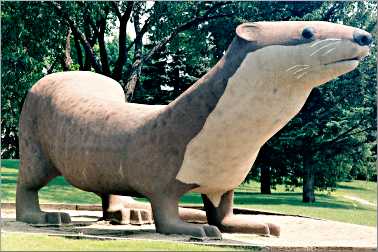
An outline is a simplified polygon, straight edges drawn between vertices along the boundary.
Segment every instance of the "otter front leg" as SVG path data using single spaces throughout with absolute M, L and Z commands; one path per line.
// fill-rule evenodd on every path
M 71 223 L 70 217 L 68 213 L 60 212 L 42 212 L 39 206 L 38 193 L 38 189 L 31 187 L 26 186 L 20 179 L 17 184 L 16 203 L 16 220 L 32 224 L 53 224 L 58 225 Z
M 107 220 L 117 224 L 131 224 L 135 225 L 152 224 L 153 222 L 151 210 L 149 204 L 136 202 L 132 197 L 116 195 L 101 195 L 102 200 L 102 204 L 103 216 L 100 220 Z
M 16 220 L 33 224 L 54 224 L 58 225 L 63 224 L 67 224 L 71 222 L 69 214 L 61 212 L 47 212 L 41 211 L 39 202 L 38 191 L 52 179 L 59 175 L 59 173 L 51 163 L 45 156 L 37 144 L 26 142 L 24 138 L 21 138 L 20 143 L 20 167 L 17 181 L 16 198 Z
M 225 193 L 222 197 L 219 206 L 215 207 L 206 195 L 202 195 L 208 221 L 209 224 L 217 226 L 222 232 L 239 233 L 249 233 L 263 235 L 269 235 L 280 236 L 280 229 L 277 225 L 270 223 L 264 223 L 253 220 L 247 215 L 233 215 L 233 201 L 234 191 L 232 190 Z
M 179 218 L 178 203 L 178 198 L 165 195 L 161 194 L 151 199 L 151 204 L 153 212 L 155 223 L 156 231 L 160 233 L 169 234 L 178 234 L 189 235 L 196 238 L 201 239 L 221 239 L 222 237 L 219 229 L 215 226 L 204 224 L 194 224 L 185 222 Z

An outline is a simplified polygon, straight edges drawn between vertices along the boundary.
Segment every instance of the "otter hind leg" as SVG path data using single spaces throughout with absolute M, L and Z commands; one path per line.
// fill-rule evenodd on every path
M 114 224 L 120 224 L 125 225 L 130 224 L 135 225 L 152 224 L 153 222 L 151 209 L 150 204 L 137 202 L 133 198 L 128 196 L 112 195 L 107 194 L 105 195 L 101 195 L 102 201 L 102 205 L 103 217 L 99 220 L 105 220 L 110 221 Z
M 69 214 L 60 212 L 45 212 L 41 211 L 39 203 L 38 191 L 50 181 L 50 180 L 59 175 L 59 173 L 51 163 L 44 155 L 38 145 L 33 143 L 29 143 L 21 139 L 20 144 L 20 166 L 17 183 L 16 198 L 16 220 L 33 224 L 63 224 L 70 223 L 71 221 Z
M 206 239 L 221 239 L 222 236 L 219 230 L 216 226 L 205 224 L 198 224 L 188 223 L 180 219 L 179 215 L 178 204 L 179 197 L 171 197 L 167 195 L 160 195 L 162 194 L 154 196 L 156 197 L 151 198 L 151 205 L 152 207 L 156 230 L 157 232 L 165 234 L 178 234 L 189 235 L 194 238 L 203 240 Z
M 208 221 L 209 224 L 217 226 L 222 232 L 237 233 L 247 233 L 263 235 L 269 235 L 280 236 L 280 229 L 278 225 L 271 223 L 265 223 L 254 220 L 248 215 L 244 215 L 240 214 L 236 215 L 233 214 L 233 197 L 235 191 L 231 190 L 222 195 L 221 200 L 218 207 L 215 207 L 206 195 L 202 195 Z

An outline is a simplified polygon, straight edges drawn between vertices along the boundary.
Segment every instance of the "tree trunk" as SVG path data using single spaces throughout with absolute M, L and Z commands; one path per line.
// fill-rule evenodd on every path
M 261 170 L 260 182 L 261 184 L 260 188 L 261 194 L 271 194 L 271 182 L 270 175 L 271 177 L 270 171 L 270 167 L 265 165 L 260 168 Z
M 303 176 L 303 202 L 307 203 L 314 202 L 315 202 L 315 198 L 314 187 L 315 177 L 314 170 L 312 164 L 313 164 L 312 157 L 311 153 L 305 153 L 303 156 L 303 167 L 304 171 Z
M 118 18 L 120 23 L 119 28 L 119 54 L 112 73 L 112 77 L 113 79 L 118 81 L 122 79 L 123 71 L 123 67 L 126 61 L 127 57 L 127 51 L 126 44 L 127 32 L 126 34 L 127 23 L 130 18 L 133 8 L 134 2 L 130 1 L 131 2 L 127 2 L 127 6 L 125 11 L 123 15 L 120 14 L 117 4 L 114 2 L 112 2 L 113 6 L 117 13 Z
M 135 49 L 135 55 L 133 67 L 134 71 L 133 70 L 130 78 L 126 86 L 126 101 L 130 101 L 132 100 L 134 91 L 139 82 L 140 77 L 141 73 L 142 66 L 141 62 L 142 50 L 143 43 L 142 45 L 142 36 L 139 36 L 141 31 L 140 28 L 139 12 L 135 11 L 134 14 L 133 18 L 134 22 L 134 28 L 136 33 L 135 44 L 134 43 Z
M 141 73 L 141 66 L 140 64 L 136 67 L 138 68 L 134 71 L 133 72 L 128 82 L 125 87 L 125 91 L 126 101 L 131 102 L 131 100 L 132 100 L 135 88 L 136 87 L 140 77 Z
M 66 43 L 65 54 L 64 67 L 64 71 L 68 71 L 70 68 L 70 66 L 73 62 L 71 56 L 71 49 L 70 42 L 71 34 L 71 30 L 69 27 L 68 30 L 66 37 Z
M 79 70 L 83 71 L 84 70 L 83 57 L 80 43 L 78 38 L 74 34 L 74 39 L 76 51 L 77 57 L 77 61 L 79 65 Z

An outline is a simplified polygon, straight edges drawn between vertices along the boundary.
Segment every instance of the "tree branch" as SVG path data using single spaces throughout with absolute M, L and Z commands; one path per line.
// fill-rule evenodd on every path
M 357 134 L 368 131 L 369 130 L 373 130 L 376 128 L 372 127 L 370 127 L 354 132 L 350 132 L 350 133 L 343 136 L 343 138 L 339 138 L 336 142 L 335 140 L 336 144 L 338 142 L 344 141 L 343 140 L 347 139 L 348 136 L 356 135 Z
M 213 12 L 221 7 L 225 6 L 225 5 L 233 3 L 231 2 L 233 1 L 228 1 L 226 2 L 217 2 L 210 7 L 204 14 L 203 16 L 206 17 L 210 14 L 213 13 Z
M 330 19 L 333 15 L 339 6 L 339 4 L 333 2 L 331 7 L 323 14 L 321 20 L 326 21 L 330 21 Z
M 213 16 L 202 16 L 194 18 L 191 20 L 179 26 L 175 29 L 173 30 L 171 34 L 162 39 L 148 54 L 143 57 L 141 63 L 143 63 L 147 61 L 154 54 L 158 52 L 168 43 L 176 36 L 181 32 L 185 31 L 199 24 L 210 20 L 227 17 L 230 17 L 234 15 L 234 13 L 231 13 L 227 14 L 221 14 Z
M 102 66 L 102 70 L 103 74 L 110 77 L 110 70 L 108 62 L 108 56 L 106 48 L 105 40 L 104 39 L 106 27 L 106 21 L 108 13 L 108 11 L 105 11 L 105 16 L 100 19 L 99 22 L 99 26 L 98 37 L 100 53 L 100 58 Z
M 134 64 L 137 64 L 137 69 L 133 72 L 131 77 L 126 86 L 125 94 L 126 96 L 126 100 L 131 100 L 136 86 L 138 84 L 141 72 L 141 63 L 140 65 L 141 58 L 142 42 L 142 38 L 140 24 L 140 14 L 138 10 L 136 10 L 135 12 L 134 10 L 133 21 L 134 27 L 136 35 L 135 42 Z
M 135 43 L 135 41 L 136 41 L 142 38 L 147 31 L 151 23 L 151 15 L 146 21 L 141 30 L 137 33 L 136 32 L 136 36 L 135 38 L 129 45 L 126 50 L 127 51 L 129 51 Z
M 58 62 L 58 58 L 57 56 L 51 65 L 47 70 L 47 74 L 51 74 L 53 71 L 57 62 Z
M 347 136 L 349 136 L 364 132 L 369 130 L 373 130 L 375 128 L 373 127 L 368 127 L 359 131 L 355 132 L 351 132 L 354 130 L 358 128 L 361 124 L 361 122 L 358 122 L 358 123 L 349 129 L 342 133 L 336 137 L 328 141 L 326 141 L 320 144 L 319 145 L 317 149 L 320 149 L 324 147 L 324 146 L 336 144 L 340 142 L 341 141 L 345 140 Z
M 204 15 L 195 17 L 187 22 L 182 24 L 177 27 L 168 35 L 162 39 L 161 39 L 159 43 L 152 48 L 149 53 L 148 53 L 139 60 L 136 60 L 131 68 L 129 80 L 128 82 L 133 81 L 135 74 L 139 72 L 141 68 L 141 64 L 142 64 L 149 60 L 153 55 L 161 50 L 168 43 L 176 36 L 181 32 L 185 31 L 201 23 L 211 20 L 225 17 L 229 17 L 234 15 L 234 13 L 224 14 L 220 14 L 213 16 L 208 16 L 218 8 L 225 5 L 231 2 L 220 2 L 215 4 L 204 13 Z M 126 93 L 132 93 L 135 91 L 128 88 L 135 88 L 135 85 L 131 85 L 129 82 L 126 86 L 127 90 Z
M 112 1 L 113 2 L 110 2 L 115 12 L 118 19 L 120 20 L 122 17 L 121 13 L 118 8 L 118 4 L 117 6 L 116 2 Z
M 73 62 L 71 56 L 71 48 L 70 43 L 71 31 L 70 27 L 67 32 L 66 41 L 65 56 L 64 65 L 65 70 L 68 71 L 70 66 L 72 63 Z
M 96 72 L 101 73 L 101 66 L 98 62 L 93 50 L 89 42 L 86 38 L 84 34 L 80 32 L 80 31 L 77 27 L 76 23 L 72 20 L 70 18 L 67 14 L 62 11 L 62 7 L 56 2 L 50 2 L 54 7 L 57 11 L 58 15 L 60 15 L 69 26 L 72 30 L 73 34 L 77 36 L 79 40 L 83 45 L 86 53 L 90 58 L 91 63 Z
M 151 56 L 158 52 L 169 42 L 176 36 L 181 32 L 193 27 L 193 26 L 202 22 L 208 21 L 209 20 L 214 18 L 210 17 L 206 17 L 206 18 L 201 16 L 186 23 L 176 28 L 172 33 L 161 40 L 161 42 L 156 45 L 148 54 L 143 57 L 142 62 L 143 63 L 147 61 Z M 221 17 L 219 16 L 215 17 L 217 18 Z
M 83 59 L 83 57 L 81 47 L 78 36 L 74 34 L 74 39 L 75 45 L 77 56 L 77 60 L 79 65 L 79 69 L 82 70 L 84 70 Z
M 127 23 L 130 18 L 134 3 L 132 2 L 127 2 L 127 6 L 125 12 L 122 16 L 120 14 L 120 20 L 119 18 L 120 23 L 119 32 L 119 53 L 118 58 L 115 64 L 112 75 L 114 80 L 120 80 L 122 77 L 122 69 L 127 57 L 126 38 L 126 29 Z M 118 10 L 118 6 L 115 6 L 116 8 Z

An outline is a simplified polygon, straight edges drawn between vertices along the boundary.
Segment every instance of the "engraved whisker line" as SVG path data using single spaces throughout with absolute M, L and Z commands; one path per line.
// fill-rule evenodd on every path
M 335 44 L 336 43 L 330 43 L 328 44 L 323 46 L 319 48 L 309 55 L 312 56 L 313 56 L 319 52 L 323 49 L 324 49 Z
M 309 66 L 307 67 L 301 68 L 294 71 L 293 74 L 295 74 L 303 71 L 311 67 Z
M 303 66 L 301 67 L 310 67 L 310 65 L 295 65 L 291 67 L 287 69 L 286 68 L 286 72 L 288 72 L 295 69 L 295 68 Z
M 84 170 L 83 168 L 81 173 L 82 177 L 82 180 L 86 181 L 87 179 L 87 172 L 85 167 Z
M 301 79 L 302 77 L 308 73 L 308 71 L 305 71 L 307 72 L 302 72 L 304 73 L 300 74 L 297 76 L 296 77 L 297 80 Z
M 119 170 L 120 171 L 118 171 L 120 176 L 121 176 L 122 179 L 124 176 L 123 170 L 122 161 L 120 161 Z
M 323 54 L 321 55 L 324 56 L 328 54 L 337 48 L 335 47 L 333 48 L 332 48 L 327 51 Z
M 315 46 L 324 42 L 335 41 L 339 41 L 342 39 L 326 39 L 324 40 L 320 40 L 314 43 L 309 46 L 310 48 L 315 47 Z

